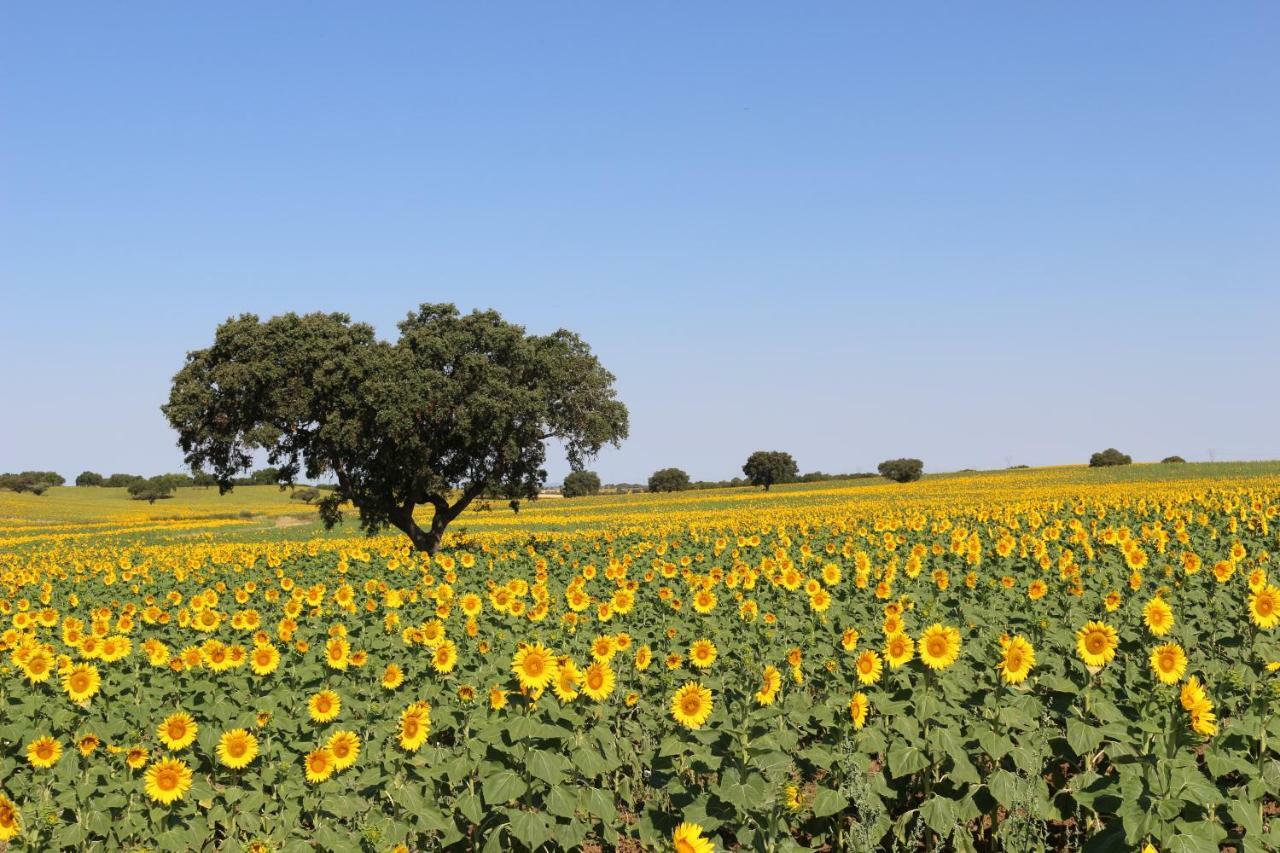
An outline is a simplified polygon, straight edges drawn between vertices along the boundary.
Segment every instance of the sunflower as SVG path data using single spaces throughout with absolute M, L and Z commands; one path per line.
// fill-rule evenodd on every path
M 79 664 L 66 671 L 62 677 L 63 688 L 73 702 L 85 702 L 92 698 L 99 691 L 101 680 L 97 668 L 91 664 Z
M 675 853 L 714 853 L 715 847 L 713 841 L 703 836 L 703 828 L 698 823 L 684 822 L 677 826 L 673 834 L 672 842 Z
M 313 722 L 322 723 L 331 721 L 339 715 L 341 708 L 341 700 L 338 694 L 331 690 L 324 690 L 310 697 L 308 704 L 308 712 Z
M 689 681 L 676 691 L 672 699 L 671 706 L 672 714 L 676 721 L 690 729 L 700 728 L 711 714 L 713 707 L 713 699 L 711 691 L 697 682 Z
M 436 672 L 443 674 L 447 674 L 453 670 L 456 664 L 458 657 L 457 647 L 453 641 L 445 639 L 433 650 L 431 665 Z
M 153 764 L 148 767 L 145 778 L 145 792 L 152 800 L 166 805 L 182 798 L 190 788 L 192 783 L 192 771 L 185 762 L 177 759 L 168 759 Z
M 771 705 L 775 701 L 781 686 L 782 681 L 781 674 L 777 668 L 772 665 L 765 665 L 762 674 L 762 685 L 755 695 L 756 701 L 763 706 Z
M 855 663 L 858 679 L 862 684 L 873 685 L 879 681 L 882 671 L 882 664 L 879 656 L 875 651 L 867 650 L 859 655 Z
M 955 628 L 935 623 L 923 632 L 918 644 L 918 649 L 922 663 L 935 670 L 944 670 L 956 662 L 960 651 L 961 643 L 959 631 Z
M 640 671 L 646 670 L 652 661 L 652 651 L 648 645 L 642 645 L 637 648 L 634 661 L 635 668 Z
M 1175 643 L 1170 643 L 1159 646 L 1153 650 L 1150 659 L 1150 665 L 1153 672 L 1163 684 L 1175 684 L 1180 680 L 1186 669 L 1187 659 L 1184 651 L 1180 645 Z
M 249 657 L 250 667 L 255 675 L 264 676 L 271 674 L 277 669 L 281 658 L 279 650 L 271 644 L 256 645 Z
M 886 640 L 884 655 L 891 668 L 897 668 L 909 662 L 914 656 L 915 644 L 911 637 L 904 632 L 900 631 L 889 635 Z
M 1162 598 L 1158 596 L 1148 601 L 1144 608 L 1144 623 L 1153 636 L 1162 636 L 1168 633 L 1173 626 L 1175 622 L 1171 606 Z
M 1012 684 L 1020 683 L 1025 680 L 1036 662 L 1034 648 L 1022 635 L 1017 635 L 1004 645 L 1002 657 L 998 667 L 1005 682 Z
M 616 682 L 616 676 L 610 665 L 605 662 L 595 661 L 584 671 L 581 692 L 594 701 L 603 701 L 613 692 Z
M 139 745 L 135 745 L 126 750 L 126 763 L 131 769 L 136 770 L 140 769 L 146 765 L 149 755 L 148 750 Z
M 1254 624 L 1263 629 L 1268 630 L 1276 626 L 1280 619 L 1280 587 L 1268 584 L 1264 584 L 1250 595 L 1249 602 L 1250 617 Z
M 255 736 L 243 729 L 235 729 L 226 732 L 221 736 L 217 745 L 217 753 L 219 761 L 225 766 L 234 769 L 240 769 L 246 766 L 254 760 L 258 753 L 258 742 Z
M 36 739 L 29 744 L 27 750 L 27 759 L 33 767 L 41 769 L 48 769 L 58 762 L 62 754 L 62 748 L 61 743 L 49 736 L 43 736 Z
M 90 756 L 101 744 L 101 739 L 96 735 L 91 733 L 83 736 L 77 743 L 77 747 L 81 754 L 86 757 Z
M 381 680 L 381 686 L 385 689 L 390 690 L 394 690 L 400 686 L 404 680 L 404 674 L 402 669 L 397 663 L 389 663 L 385 668 Z
M 425 742 L 430 731 L 430 705 L 425 702 L 418 702 L 411 705 L 402 712 L 399 724 L 399 745 L 408 752 L 417 752 Z
M 521 687 L 526 690 L 543 690 L 550 684 L 555 674 L 555 661 L 550 649 L 539 643 L 520 645 L 513 659 L 512 669 L 519 681 Z
M 1092 667 L 1100 667 L 1114 659 L 1115 651 L 1118 641 L 1115 629 L 1105 622 L 1090 621 L 1077 632 L 1077 652 L 1086 665 Z
M 869 700 L 865 693 L 861 692 L 856 692 L 852 697 L 849 704 L 849 708 L 852 721 L 856 729 L 861 729 L 865 725 L 869 710 Z
M 699 639 L 690 646 L 688 654 L 690 664 L 702 670 L 710 668 L 714 663 L 718 655 L 718 651 L 714 643 L 707 639 Z
M 336 768 L 336 763 L 332 752 L 327 748 L 322 747 L 311 752 L 305 757 L 305 777 L 308 782 L 315 784 L 327 780 L 334 772 Z
M 354 764 L 358 758 L 361 744 L 360 739 L 356 733 L 349 731 L 337 731 L 332 734 L 326 743 L 326 747 L 332 754 L 336 770 L 344 770 Z
M 161 722 L 157 729 L 157 737 L 166 748 L 172 751 L 179 751 L 186 748 L 195 740 L 198 730 L 198 726 L 192 717 L 184 712 L 178 712 L 171 715 Z
M 7 842 L 17 837 L 22 832 L 21 816 L 17 806 L 4 794 L 0 792 L 0 842 Z
M 490 687 L 489 698 L 489 702 L 491 710 L 501 710 L 508 705 L 507 692 L 496 685 Z
M 566 658 L 558 663 L 553 688 L 555 694 L 560 701 L 566 703 L 570 702 L 579 696 L 578 685 L 582 680 L 582 674 L 570 659 Z

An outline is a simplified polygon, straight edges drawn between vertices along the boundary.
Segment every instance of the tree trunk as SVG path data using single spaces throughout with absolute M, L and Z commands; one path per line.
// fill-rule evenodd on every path
M 435 555 L 440 545 L 446 528 L 483 490 L 483 484 L 473 484 L 463 494 L 456 503 L 451 506 L 445 499 L 437 495 L 431 495 L 428 500 L 435 510 L 429 529 L 423 530 L 413 518 L 414 503 L 408 502 L 401 507 L 400 511 L 391 516 L 391 523 L 408 536 L 416 549 L 431 556 Z

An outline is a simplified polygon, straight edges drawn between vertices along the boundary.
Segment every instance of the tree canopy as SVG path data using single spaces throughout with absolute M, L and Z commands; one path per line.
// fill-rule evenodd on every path
M 377 340 L 373 328 L 339 313 L 286 314 L 264 321 L 249 313 L 220 324 L 211 347 L 191 352 L 173 382 L 169 401 L 162 409 L 177 433 L 188 466 L 212 472 L 225 493 L 238 472 L 249 469 L 256 451 L 264 451 L 282 483 L 290 483 L 303 472 L 308 480 L 334 477 L 339 485 L 318 502 L 321 519 L 330 527 L 341 519 L 340 506 L 348 501 L 357 508 L 363 529 L 371 534 L 391 525 L 404 532 L 418 549 L 434 553 L 448 524 L 482 493 L 498 493 L 514 502 L 535 497 L 545 481 L 546 441 L 557 440 L 575 471 L 607 444 L 619 444 L 628 434 L 628 412 L 616 397 L 613 380 L 579 336 L 566 330 L 535 336 L 490 310 L 462 315 L 452 304 L 424 304 L 401 322 L 395 343 Z M 414 510 L 426 504 L 434 510 L 426 531 L 414 521 Z
M 589 471 L 575 471 L 569 473 L 564 479 L 560 493 L 566 498 L 595 495 L 599 494 L 601 487 L 601 480 L 595 472 Z
M 1090 456 L 1089 467 L 1107 467 L 1112 466 L 1127 465 L 1132 463 L 1132 459 L 1129 455 L 1125 454 L 1114 448 L 1108 448 L 1102 451 L 1096 452 Z
M 783 483 L 793 481 L 798 475 L 798 466 L 791 454 L 781 451 L 756 451 L 750 455 L 741 469 L 752 485 L 763 486 L 766 491 L 775 483 Z
M 96 472 L 86 470 L 79 474 L 75 480 L 75 485 L 81 487 L 103 486 L 105 480 L 104 476 Z
M 177 484 L 172 475 L 160 475 L 149 478 L 140 478 L 129 484 L 127 490 L 133 500 L 145 500 L 153 504 L 158 500 L 172 497 Z
M 691 488 L 691 484 L 688 474 L 680 468 L 665 468 L 655 472 L 650 476 L 647 487 L 649 492 L 669 492 L 687 490 Z
M 923 471 L 923 464 L 921 460 L 913 458 L 898 458 L 900 459 L 887 460 L 879 464 L 877 469 L 881 476 L 899 483 L 913 482 L 919 480 Z

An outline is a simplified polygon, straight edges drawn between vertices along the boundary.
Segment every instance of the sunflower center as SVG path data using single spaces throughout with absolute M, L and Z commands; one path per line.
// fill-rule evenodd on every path
M 593 690 L 597 690 L 602 687 L 604 680 L 603 674 L 598 670 L 593 670 L 589 675 L 587 680 L 589 685 Z
M 166 768 L 157 773 L 156 778 L 156 784 L 158 788 L 165 791 L 169 791 L 175 789 L 178 783 L 176 771 Z
M 944 655 L 946 651 L 946 643 L 945 639 L 938 637 L 934 637 L 929 640 L 928 649 L 931 656 L 940 657 Z
M 1090 635 L 1087 640 L 1087 647 L 1091 653 L 1098 654 L 1105 648 L 1106 643 L 1105 638 L 1101 635 L 1096 633 Z
M 686 715 L 695 715 L 701 708 L 701 698 L 695 694 L 689 694 L 682 701 L 682 709 Z

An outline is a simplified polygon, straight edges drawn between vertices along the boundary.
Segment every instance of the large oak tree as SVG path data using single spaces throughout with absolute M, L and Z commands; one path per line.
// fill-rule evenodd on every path
M 371 535 L 391 525 L 404 532 L 418 549 L 434 554 L 448 525 L 480 495 L 500 495 L 514 502 L 535 497 L 545 481 L 546 442 L 559 441 L 574 471 L 607 444 L 618 445 L 628 432 L 628 410 L 616 397 L 613 375 L 603 368 L 580 336 L 565 330 L 534 336 L 490 310 L 461 315 L 452 304 L 424 304 L 400 323 L 397 342 L 378 341 L 372 327 L 339 313 L 287 314 L 264 321 L 249 313 L 220 324 L 211 347 L 189 353 L 184 367 L 174 377 L 169 402 L 162 408 L 192 469 L 211 471 L 225 493 L 237 474 L 250 468 L 255 451 L 264 450 L 282 485 L 304 473 L 308 480 L 336 479 L 338 487 L 319 502 L 321 519 L 330 528 L 341 519 L 340 507 L 348 501 L 358 510 L 362 528 Z M 415 509 L 430 505 L 434 514 L 425 530 L 414 520 Z

